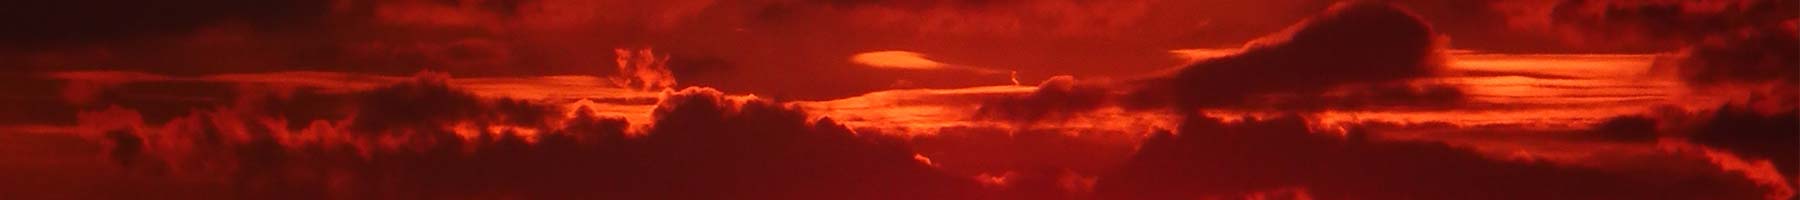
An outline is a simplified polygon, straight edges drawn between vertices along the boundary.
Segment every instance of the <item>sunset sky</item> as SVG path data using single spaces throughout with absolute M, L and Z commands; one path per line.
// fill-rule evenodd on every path
M 66 0 L 12 2 L 0 7 L 0 97 L 0 199 L 1349 199 L 1795 199 L 1800 185 L 1800 0 L 1290 0 L 281 0 L 259 1 L 209 0 L 140 1 Z

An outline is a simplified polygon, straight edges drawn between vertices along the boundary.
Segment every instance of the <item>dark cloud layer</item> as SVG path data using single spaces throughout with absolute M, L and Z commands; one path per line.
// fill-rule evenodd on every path
M 103 42 L 125 42 L 140 37 L 178 35 L 212 24 L 227 22 L 254 24 L 264 29 L 281 29 L 290 27 L 274 27 L 313 23 L 324 15 L 332 1 L 277 1 L 253 2 L 202 0 L 191 0 L 156 2 L 115 1 L 101 0 L 67 1 L 13 2 L 8 4 L 0 18 L 6 20 L 10 30 L 0 36 L 0 41 L 19 46 L 11 47 L 41 47 L 65 44 L 89 44 Z
M 1791 87 L 1800 83 L 1800 71 L 1793 66 L 1800 66 L 1800 47 L 1791 44 L 1800 43 L 1796 38 L 1799 33 L 1795 31 L 1796 21 L 1789 21 L 1787 25 L 1759 29 L 1728 35 L 1716 36 L 1683 52 L 1680 73 L 1682 79 L 1699 86 L 1706 86 L 1726 84 L 1756 84 L 1769 83 Z
M 1272 195 L 1297 188 L 1315 199 L 1583 199 L 1608 198 L 1641 199 L 1758 199 L 1766 192 L 1753 182 L 1737 174 L 1722 172 L 1701 157 L 1660 158 L 1658 163 L 1636 163 L 1631 165 L 1685 166 L 1669 171 L 1652 171 L 1639 174 L 1576 167 L 1526 160 L 1497 160 L 1472 151 L 1435 142 L 1365 141 L 1366 133 L 1352 132 L 1345 136 L 1309 131 L 1304 121 L 1294 116 L 1265 120 L 1248 119 L 1240 123 L 1228 123 L 1208 118 L 1190 118 L 1177 132 L 1159 134 L 1145 141 L 1138 153 L 1116 174 L 1109 174 L 1097 184 L 1096 190 L 1101 197 L 1116 199 L 1164 199 L 1235 198 L 1256 195 Z M 1688 172 L 1685 167 L 1701 167 Z
M 1771 115 L 1767 115 L 1746 108 L 1730 107 L 1723 107 L 1713 111 L 1712 116 L 1704 120 L 1698 128 L 1687 134 L 1694 142 L 1704 145 L 1722 148 L 1754 159 L 1771 161 L 1791 185 L 1800 175 L 1800 150 L 1800 127 L 1794 124 L 1800 122 L 1800 110 L 1789 110 Z
M 91 198 L 146 196 L 177 198 L 245 198 L 306 199 L 329 198 L 518 198 L 541 199 L 592 198 L 657 199 L 969 199 L 979 188 L 972 179 L 948 175 L 914 159 L 914 152 L 895 139 L 856 134 L 829 119 L 808 120 L 803 113 L 765 100 L 728 98 L 714 90 L 692 88 L 668 94 L 657 110 L 655 125 L 637 137 L 623 120 L 580 114 L 567 118 L 541 104 L 513 100 L 480 98 L 447 86 L 442 77 L 426 74 L 413 81 L 349 95 L 348 119 L 316 121 L 297 132 L 266 120 L 278 118 L 283 113 L 253 113 L 246 109 L 223 107 L 179 117 L 153 131 L 122 127 L 102 135 L 109 160 L 153 184 L 202 185 L 207 189 L 154 191 L 135 191 L 94 188 Z M 477 127 L 510 126 L 530 129 L 478 129 L 473 134 L 457 129 L 470 125 Z
M 1559 1 L 1549 10 L 1547 22 L 1550 27 L 1575 43 L 1588 46 L 1647 49 L 1666 49 L 1677 48 L 1718 35 L 1729 35 L 1755 28 L 1780 26 L 1800 17 L 1800 1 L 1784 0 L 1675 1 L 1621 1 L 1599 0 L 1570 0 Z

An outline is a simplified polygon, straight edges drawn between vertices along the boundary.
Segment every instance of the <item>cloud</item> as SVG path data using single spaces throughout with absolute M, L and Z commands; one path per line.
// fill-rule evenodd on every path
M 1713 110 L 1710 117 L 1704 115 L 1698 116 L 1703 122 L 1689 132 L 1676 134 L 1685 135 L 1694 142 L 1702 145 L 1720 148 L 1754 160 L 1769 160 L 1785 178 L 1789 185 L 1796 185 L 1795 181 L 1800 179 L 1800 153 L 1794 150 L 1800 147 L 1800 131 L 1800 127 L 1793 126 L 1796 121 L 1800 121 L 1800 110 L 1791 109 L 1774 114 L 1763 114 L 1762 112 L 1740 107 L 1726 106 Z
M 1673 68 L 1678 78 L 1698 93 L 1711 93 L 1733 99 L 1731 103 L 1742 105 L 1767 113 L 1772 113 L 1797 108 L 1796 101 L 1800 101 L 1800 71 L 1792 66 L 1800 66 L 1800 47 L 1785 44 L 1800 43 L 1800 32 L 1795 32 L 1800 21 L 1790 20 L 1781 26 L 1760 28 L 1737 33 L 1716 35 L 1701 43 L 1683 50 L 1672 64 L 1660 66 L 1664 68 Z
M 1177 132 L 1157 134 L 1145 141 L 1136 155 L 1114 174 L 1105 174 L 1096 186 L 1099 197 L 1118 199 L 1176 199 L 1241 197 L 1265 191 L 1295 188 L 1314 198 L 1482 198 L 1505 199 L 1532 198 L 1730 198 L 1757 199 L 1780 189 L 1759 185 L 1741 175 L 1720 169 L 1704 157 L 1681 154 L 1617 155 L 1638 160 L 1624 165 L 1682 166 L 1642 171 L 1605 169 L 1533 161 L 1499 160 L 1472 151 L 1438 142 L 1368 140 L 1367 133 L 1352 132 L 1344 136 L 1310 131 L 1304 120 L 1294 117 L 1278 117 L 1271 119 L 1247 119 L 1233 123 L 1211 118 L 1189 118 Z
M 1143 134 L 1140 130 L 1069 129 L 1050 127 L 1028 128 L 994 127 L 952 127 L 940 129 L 938 134 L 914 136 L 908 141 L 920 154 L 931 159 L 934 167 L 944 172 L 966 177 L 973 177 L 998 190 L 986 192 L 997 199 L 1093 199 L 1093 182 L 1104 174 L 1116 169 L 1134 154 Z
M 923 70 L 939 69 L 943 68 L 947 65 L 925 58 L 923 54 L 905 51 L 877 51 L 875 52 L 860 53 L 851 57 L 851 61 L 868 66 L 882 68 L 910 69 Z
M 1710 161 L 1682 154 L 1627 155 L 1628 165 L 1680 166 L 1631 172 L 1529 161 L 1501 160 L 1441 143 L 1372 141 L 1342 137 L 1310 131 L 1300 118 L 1253 119 L 1235 124 L 1194 116 L 1174 134 L 1158 134 L 1132 152 L 1132 137 L 1112 138 L 1103 133 L 1067 136 L 1057 132 L 957 130 L 904 142 L 875 134 L 855 132 L 829 118 L 815 120 L 802 110 L 762 99 L 727 96 L 716 90 L 692 88 L 666 93 L 653 112 L 654 124 L 639 130 L 620 119 L 578 114 L 569 118 L 522 119 L 515 116 L 560 116 L 530 109 L 536 103 L 484 98 L 457 89 L 438 75 L 424 74 L 407 81 L 347 95 L 349 115 L 310 122 L 298 127 L 272 121 L 282 114 L 257 114 L 246 108 L 221 108 L 136 131 L 120 130 L 95 139 L 109 145 L 109 159 L 129 169 L 167 173 L 149 183 L 198 185 L 230 191 L 238 197 L 293 194 L 355 198 L 410 197 L 486 197 L 573 198 L 586 197 L 695 198 L 730 196 L 749 198 L 968 198 L 973 196 L 1043 198 L 1095 195 L 1102 198 L 1176 198 L 1282 194 L 1318 197 L 1415 197 L 1435 195 L 1486 194 L 1501 198 L 1547 197 L 1719 197 L 1732 194 L 1755 199 L 1769 190 L 1713 165 Z M 985 189 L 966 174 L 984 174 L 1007 183 Z M 226 177 L 217 182 L 175 182 L 184 177 Z M 137 191 L 146 195 L 198 196 L 149 191 Z M 1472 179 L 1493 181 L 1471 185 L 1453 184 Z M 373 113 L 431 113 L 426 115 L 378 115 Z M 918 162 L 918 155 L 929 157 L 933 165 Z M 1006 160 L 982 159 L 996 154 Z
M 1776 26 L 1796 18 L 1797 5 L 1795 1 L 1779 0 L 1686 1 L 1629 1 L 1576 0 L 1557 2 L 1548 12 L 1548 25 L 1575 43 L 1593 46 L 1646 46 L 1668 48 L 1683 46 L 1715 35 L 1730 34 L 1748 28 Z
M 623 87 L 630 88 L 634 87 L 644 91 L 658 91 L 676 86 L 676 80 L 667 64 L 670 58 L 667 54 L 659 57 L 651 49 L 614 49 L 619 74 L 627 78 L 614 82 L 621 82 Z
M 1199 61 L 1213 58 L 1222 57 L 1239 53 L 1242 49 L 1206 49 L 1203 48 L 1199 49 L 1179 49 L 1167 51 L 1173 56 L 1180 59 L 1188 61 Z
M 444 128 L 459 123 L 492 123 L 477 126 L 500 125 L 531 127 L 541 127 L 551 123 L 550 118 L 561 114 L 555 107 L 516 100 L 503 99 L 490 102 L 471 93 L 449 87 L 449 76 L 438 74 L 422 74 L 411 81 L 366 91 L 354 96 L 356 103 L 353 109 L 356 115 L 349 123 L 350 129 L 356 133 L 383 134 L 407 130 Z
M 1048 113 L 1079 113 L 1105 104 L 1137 109 L 1164 108 L 1185 112 L 1200 108 L 1266 109 L 1290 111 L 1377 107 L 1443 107 L 1463 101 L 1462 92 L 1454 86 L 1416 83 L 1412 80 L 1436 76 L 1445 66 L 1441 39 L 1427 24 L 1408 12 L 1387 4 L 1375 3 L 1346 3 L 1335 6 L 1323 14 L 1294 25 L 1287 30 L 1249 43 L 1239 53 L 1211 58 L 1151 76 L 1112 83 L 1099 82 L 1076 84 L 1074 80 L 1050 79 L 1037 92 L 1018 101 L 1003 101 L 984 104 L 984 109 L 1002 114 L 1023 117 L 1028 121 Z M 1040 102 L 1065 102 L 1044 105 Z
M 1769 166 L 1768 173 L 1774 173 L 1764 179 L 1790 186 L 1796 184 L 1795 176 L 1800 176 L 1800 153 L 1792 150 L 1800 147 L 1800 134 L 1795 134 L 1800 128 L 1792 126 L 1795 120 L 1800 120 L 1800 110 L 1791 109 L 1769 113 L 1754 108 L 1728 104 L 1717 107 L 1696 109 L 1691 111 L 1674 108 L 1662 108 L 1653 114 L 1612 117 L 1591 129 L 1589 133 L 1609 141 L 1651 143 L 1668 146 L 1696 145 L 1728 153 L 1720 153 L 1746 163 L 1762 163 Z M 1721 159 L 1714 159 L 1722 165 L 1732 165 Z
M 1800 51 L 1800 47 L 1782 44 L 1797 42 L 1794 20 L 1785 26 L 1760 29 L 1731 36 L 1719 36 L 1710 41 L 1690 48 L 1682 52 L 1679 64 L 1682 79 L 1698 86 L 1704 86 L 1739 83 L 1772 83 L 1793 86 L 1800 78 L 1796 78 L 1800 72 L 1790 67 L 1800 63 L 1800 57 L 1793 54 Z
M 95 102 L 107 90 L 123 84 L 134 82 L 168 80 L 169 77 L 159 75 L 135 72 L 95 71 L 93 72 L 69 72 L 55 73 L 47 76 L 58 79 L 69 80 L 61 92 L 61 98 L 68 103 L 78 105 L 86 105 Z
M 976 112 L 977 118 L 1015 119 L 1024 122 L 1033 122 L 1041 120 L 1070 118 L 1072 114 L 1091 111 L 1105 107 L 1111 92 L 1107 86 L 1097 84 L 1077 82 L 1072 76 L 1057 76 L 1043 82 L 1031 93 L 1021 96 L 995 99 L 983 104 Z
M 209 109 L 220 104 L 247 99 L 259 99 L 263 96 L 276 96 L 275 100 L 304 104 L 327 104 L 310 106 L 314 108 L 336 108 L 349 98 L 343 95 L 377 90 L 422 90 L 434 87 L 414 88 L 419 84 L 445 84 L 437 88 L 454 87 L 460 95 L 474 95 L 466 98 L 505 98 L 561 104 L 566 106 L 585 101 L 592 106 L 606 105 L 605 109 L 594 110 L 603 115 L 626 117 L 636 123 L 647 123 L 649 111 L 660 91 L 637 88 L 647 82 L 635 77 L 555 76 L 517 77 L 470 77 L 448 78 L 446 73 L 424 72 L 410 76 L 392 76 L 338 72 L 298 71 L 214 74 L 202 76 L 178 76 L 126 71 L 109 71 L 97 70 L 53 72 L 40 75 L 50 81 L 62 82 L 61 98 L 53 105 L 70 104 L 79 109 L 100 109 L 110 105 L 120 105 L 138 108 L 150 119 L 164 119 L 185 114 L 192 109 Z M 426 82 L 417 81 L 419 76 L 439 77 Z
M 914 159 L 914 153 L 895 141 L 856 134 L 826 117 L 809 123 L 801 112 L 784 108 L 763 100 L 751 99 L 734 100 L 720 96 L 716 90 L 688 89 L 670 95 L 656 113 L 658 121 L 644 140 L 653 168 L 649 173 L 663 177 L 645 183 L 649 190 L 661 190 L 658 196 L 680 198 L 799 198 L 803 199 L 836 198 L 880 199 L 956 198 L 973 184 L 965 179 L 943 175 Z M 751 191 L 741 189 L 759 187 L 770 189 Z M 719 192 L 692 192 L 696 189 Z
M 1795 85 L 1800 85 L 1800 73 L 1791 66 L 1800 65 L 1800 48 L 1790 44 L 1796 42 L 1796 20 L 1800 11 L 1800 2 L 1783 0 L 1735 0 L 1731 1 L 1559 1 L 1550 15 L 1549 25 L 1562 31 L 1572 39 L 1589 41 L 1598 45 L 1653 45 L 1681 48 L 1670 62 L 1657 64 L 1662 70 L 1675 72 L 1677 78 L 1700 90 L 1750 91 L 1766 98 L 1781 99 L 1762 104 L 1781 104 L 1770 110 L 1780 110 L 1793 105 Z
M 1545 69 L 1498 54 L 1490 71 L 1445 72 L 1446 36 L 1482 30 L 1456 25 L 1493 19 L 1435 18 L 1492 1 L 1345 3 L 1308 18 L 1331 2 L 1143 1 L 581 1 L 529 0 L 525 1 L 344 1 L 286 13 L 236 13 L 267 8 L 205 1 L 177 2 L 202 8 L 168 18 L 141 14 L 159 7 L 109 8 L 128 12 L 79 19 L 70 25 L 28 24 L 25 39 L 56 39 L 0 49 L 0 58 L 19 58 L 22 71 L 88 69 L 40 74 L 68 85 L 38 98 L 74 105 L 70 127 L 15 137 L 50 142 L 0 146 L 0 150 L 47 148 L 74 153 L 48 155 L 0 152 L 0 162 L 56 163 L 52 165 L 0 165 L 0 183 L 44 183 L 29 187 L 0 187 L 1 193 L 67 193 L 79 198 L 169 197 L 194 199 L 331 198 L 919 199 L 1252 198 L 1468 198 L 1468 194 L 1507 198 L 1786 198 L 1766 180 L 1793 178 L 1792 144 L 1768 141 L 1792 141 L 1792 110 L 1726 108 L 1694 114 L 1594 120 L 1667 96 L 1660 81 L 1601 79 L 1633 77 L 1635 68 Z M 1681 54 L 1672 71 L 1694 89 L 1781 91 L 1795 79 L 1786 71 L 1779 46 L 1792 40 L 1789 26 L 1708 33 Z M 1336 133 L 1319 124 L 1393 118 L 1456 131 L 1530 131 L 1495 123 L 1600 124 L 1571 134 L 1595 134 L 1605 146 L 1575 149 L 1604 152 L 1580 161 L 1538 161 L 1536 148 L 1505 157 L 1452 142 L 1384 140 L 1356 125 L 1334 125 L 1352 132 Z M 969 86 L 996 82 L 975 77 L 1005 72 L 976 66 L 1005 66 L 1044 81 L 1033 86 Z M 1296 19 L 1301 23 L 1227 51 L 1164 51 L 1226 44 L 1280 29 Z M 113 22 L 170 26 L 62 37 L 52 32 L 110 30 Z M 1466 90 L 1465 85 L 1542 88 L 1545 94 L 1509 95 L 1507 90 Z M 1607 62 L 1641 59 L 1645 56 L 1539 57 L 1532 59 Z M 1178 53 L 1194 62 L 1149 76 L 1116 78 L 1178 63 L 1166 53 Z M 1666 140 L 1691 140 L 1694 148 L 1643 148 Z M 881 90 L 900 80 L 940 89 Z M 1510 98 L 1511 105 L 1465 104 L 1472 98 Z M 1228 115 L 1299 116 L 1236 120 L 1209 118 Z M 1524 140 L 1527 147 L 1564 140 Z M 782 103 L 755 96 L 808 100 Z M 1481 43 L 1542 44 L 1497 39 Z M 79 8 L 67 3 L 24 3 Z M 739 97 L 719 90 L 758 94 Z M 449 72 L 406 74 L 424 69 Z M 99 20 L 135 16 L 148 19 Z
M 1170 73 L 1167 78 L 1152 79 L 1149 88 L 1170 95 L 1163 101 L 1188 107 L 1207 107 L 1241 105 L 1254 96 L 1285 93 L 1302 96 L 1316 96 L 1335 86 L 1359 84 L 1383 84 L 1430 76 L 1443 67 L 1442 47 L 1437 34 L 1421 20 L 1408 12 L 1385 4 L 1362 3 L 1358 4 L 1340 4 L 1320 15 L 1291 27 L 1286 31 L 1251 42 L 1240 54 L 1203 61 Z
M 1796 173 L 1800 173 L 1800 162 L 1792 149 L 1800 148 L 1793 125 L 1797 101 L 1800 97 L 1800 71 L 1792 66 L 1800 66 L 1800 48 L 1790 44 L 1800 42 L 1796 27 L 1796 1 L 1710 1 L 1706 2 L 1569 2 L 1558 13 L 1559 20 L 1568 20 L 1570 25 L 1612 32 L 1623 32 L 1632 36 L 1675 42 L 1685 46 L 1668 61 L 1655 66 L 1657 71 L 1670 72 L 1693 93 L 1727 99 L 1720 105 L 1707 105 L 1692 113 L 1671 113 L 1655 116 L 1663 129 L 1656 132 L 1666 137 L 1686 139 L 1703 146 L 1718 148 L 1752 160 L 1770 161 L 1788 185 L 1794 185 Z M 1605 16 L 1589 12 L 1598 9 L 1609 11 Z
M 133 124 L 83 126 L 95 128 L 94 142 L 106 145 L 106 158 L 134 176 L 143 176 L 142 183 L 204 188 L 197 190 L 131 191 L 117 194 L 211 198 L 389 198 L 396 197 L 649 198 L 858 199 L 965 199 L 981 190 L 973 180 L 941 172 L 914 159 L 915 152 L 896 139 L 874 134 L 858 134 L 828 118 L 814 120 L 798 109 L 752 97 L 728 96 L 712 89 L 694 88 L 665 92 L 651 114 L 655 121 L 638 129 L 623 119 L 593 115 L 582 107 L 567 118 L 559 108 L 542 102 L 482 97 L 453 86 L 447 76 L 425 73 L 403 82 L 345 94 L 315 94 L 346 101 L 317 109 L 279 98 L 242 97 L 242 103 L 197 110 L 166 122 L 140 122 L 124 119 L 140 117 L 129 109 L 94 113 L 82 123 L 137 122 Z M 317 118 L 288 118 L 296 112 L 334 112 Z M 71 171 L 67 174 L 100 173 Z
M 1604 139 L 1621 141 L 1640 142 L 1647 142 L 1654 141 L 1659 138 L 1658 122 L 1656 118 L 1641 116 L 1621 116 L 1608 119 L 1592 128 L 1592 133 Z
M 905 69 L 912 70 L 955 70 L 966 71 L 986 75 L 1007 73 L 1007 71 L 971 66 L 942 63 L 926 58 L 926 55 L 920 53 L 905 51 L 876 51 L 872 52 L 859 53 L 851 57 L 851 61 L 855 63 L 877 68 Z
M 1761 178 L 1741 174 L 1735 164 L 1714 162 L 1716 155 L 1681 151 L 1612 155 L 1631 163 L 1578 164 L 1504 160 L 1440 142 L 1377 142 L 1364 139 L 1368 133 L 1352 132 L 1346 139 L 1314 131 L 1317 127 L 1297 117 L 1278 117 L 1267 122 L 1249 118 L 1235 124 L 1193 113 L 1196 109 L 1267 109 L 1285 113 L 1370 109 L 1424 110 L 1458 108 L 1466 98 L 1460 87 L 1420 81 L 1443 74 L 1445 50 L 1430 26 L 1405 10 L 1379 3 L 1346 3 L 1275 35 L 1252 42 L 1240 53 L 1212 58 L 1150 77 L 1117 82 L 1101 81 L 1078 82 L 1066 77 L 1048 80 L 1033 93 L 982 104 L 985 116 L 1030 122 L 1064 116 L 1077 116 L 1108 106 L 1132 109 L 1171 109 L 1181 113 L 1189 120 L 1173 134 L 1156 135 L 1145 141 L 1135 156 L 1114 173 L 1102 175 L 1094 191 L 1101 198 L 1140 199 L 1233 198 L 1277 193 L 1325 198 L 1466 198 L 1470 195 L 1495 198 L 1670 197 L 1711 198 L 1725 196 L 1744 198 L 1784 198 L 1792 192 L 1785 184 L 1770 184 Z M 1644 140 L 1623 132 L 1644 131 L 1642 121 L 1613 121 L 1597 132 L 1611 132 L 1629 140 Z M 1683 166 L 1671 168 L 1621 170 L 1615 166 L 1640 164 Z M 1469 185 L 1444 184 L 1450 180 L 1491 180 Z M 1547 187 L 1547 183 L 1580 183 L 1581 190 L 1566 189 L 1575 185 Z M 1692 187 L 1681 183 L 1705 182 L 1706 187 Z M 1637 191 L 1642 188 L 1663 188 L 1650 193 Z

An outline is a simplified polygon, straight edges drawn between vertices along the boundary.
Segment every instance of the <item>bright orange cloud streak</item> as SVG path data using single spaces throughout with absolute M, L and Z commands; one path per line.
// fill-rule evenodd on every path
M 883 68 L 911 69 L 924 70 L 940 69 L 945 68 L 946 64 L 941 63 L 925 58 L 925 55 L 919 53 L 906 51 L 877 51 L 857 54 L 851 57 L 851 61 L 868 66 Z
M 857 53 L 850 58 L 851 62 L 867 66 L 878 68 L 904 69 L 913 70 L 959 70 L 972 72 L 982 74 L 1004 74 L 1008 71 L 971 66 L 944 63 L 927 58 L 925 54 L 907 51 L 876 51 L 874 52 Z
M 1242 49 L 1234 48 L 1221 48 L 1217 49 L 1201 48 L 1197 48 L 1195 49 L 1178 49 L 1169 51 L 1170 54 L 1179 59 L 1190 62 L 1235 54 L 1243 50 Z

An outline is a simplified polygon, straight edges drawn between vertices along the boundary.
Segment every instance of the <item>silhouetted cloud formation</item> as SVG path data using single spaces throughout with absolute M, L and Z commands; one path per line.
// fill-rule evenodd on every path
M 1258 95 L 1279 95 L 1284 94 L 1307 98 L 1320 95 L 1333 87 L 1356 84 L 1384 84 L 1431 75 L 1443 66 L 1442 48 L 1437 34 L 1425 23 L 1410 13 L 1386 4 L 1372 3 L 1348 3 L 1335 6 L 1326 12 L 1291 27 L 1285 32 L 1254 41 L 1237 55 L 1205 60 L 1177 71 L 1170 78 L 1150 81 L 1162 83 L 1148 86 L 1171 94 L 1170 103 L 1193 107 L 1229 106 L 1268 102 L 1248 99 Z
M 914 152 L 894 138 L 858 134 L 828 119 L 810 120 L 802 112 L 761 99 L 729 97 L 711 89 L 693 88 L 667 93 L 655 112 L 655 124 L 638 134 L 621 119 L 597 117 L 581 111 L 569 118 L 541 104 L 517 100 L 480 98 L 448 86 L 441 75 L 422 74 L 415 80 L 348 95 L 347 118 L 316 121 L 299 131 L 289 132 L 281 113 L 250 113 L 245 109 L 222 107 L 179 118 L 148 130 L 128 126 L 104 134 L 111 160 L 128 169 L 174 184 L 190 179 L 222 181 L 198 183 L 219 187 L 204 190 L 147 192 L 139 195 L 203 198 L 508 198 L 557 199 L 561 198 L 688 199 L 969 199 L 979 187 L 972 179 L 948 175 L 914 159 Z
M 1342 3 L 1321 14 L 1297 24 L 1282 32 L 1251 42 L 1240 53 L 1208 59 L 1158 75 L 1114 83 L 1102 82 L 1081 83 L 1072 78 L 1058 77 L 1045 81 L 1035 93 L 1018 99 L 992 102 L 983 105 L 983 116 L 1012 117 L 1030 121 L 1061 113 L 1077 113 L 1108 105 L 1136 108 L 1171 108 L 1184 112 L 1199 108 L 1267 109 L 1290 111 L 1384 107 L 1442 108 L 1461 102 L 1463 95 L 1460 89 L 1448 85 L 1415 84 L 1411 80 L 1435 76 L 1444 66 L 1444 50 L 1439 37 L 1430 27 L 1411 13 L 1384 3 Z

